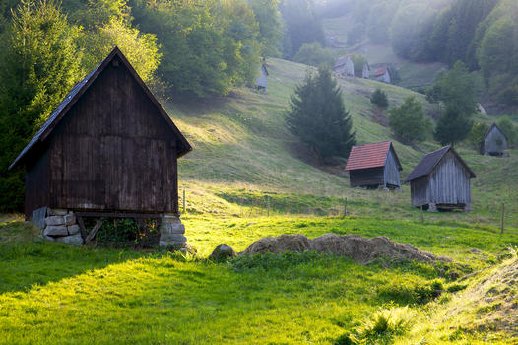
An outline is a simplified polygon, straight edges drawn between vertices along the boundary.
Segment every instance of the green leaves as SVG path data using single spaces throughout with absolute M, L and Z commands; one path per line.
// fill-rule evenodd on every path
M 397 139 L 406 144 L 411 144 L 416 142 L 420 142 L 426 139 L 431 124 L 429 119 L 425 117 L 422 107 L 415 97 L 408 97 L 400 107 L 395 108 L 390 111 L 389 124 Z

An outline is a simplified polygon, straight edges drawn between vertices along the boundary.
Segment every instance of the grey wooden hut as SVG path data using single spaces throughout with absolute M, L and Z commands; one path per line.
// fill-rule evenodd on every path
M 169 228 L 184 233 L 179 221 L 177 182 L 177 159 L 190 151 L 191 146 L 119 49 L 115 47 L 107 57 L 89 74 L 73 88 L 63 101 L 53 112 L 9 168 L 24 166 L 26 171 L 25 213 L 42 229 L 42 235 L 49 240 L 79 244 L 93 239 L 104 217 L 159 218 L 167 228 L 167 223 L 178 224 Z M 97 218 L 96 227 L 90 232 L 85 228 L 83 220 L 86 216 Z M 176 239 L 183 240 L 179 233 Z
M 411 196 L 413 206 L 434 211 L 440 209 L 456 209 L 469 210 L 471 206 L 471 178 L 477 177 L 474 173 L 451 146 L 447 146 L 425 155 L 420 162 L 408 177 L 406 181 L 410 182 L 411 186 Z
M 256 80 L 256 84 L 257 90 L 264 92 L 268 91 L 267 90 L 269 73 L 267 67 L 265 63 L 263 63 L 260 68 L 259 75 Z
M 372 143 L 353 147 L 349 156 L 345 170 L 350 174 L 350 183 L 352 187 L 369 187 L 371 188 L 382 187 L 393 189 L 401 187 L 400 174 L 402 167 L 391 141 L 384 141 L 386 142 Z
M 487 131 L 484 139 L 483 154 L 494 156 L 502 156 L 508 147 L 508 140 L 504 132 L 494 123 L 493 123 Z

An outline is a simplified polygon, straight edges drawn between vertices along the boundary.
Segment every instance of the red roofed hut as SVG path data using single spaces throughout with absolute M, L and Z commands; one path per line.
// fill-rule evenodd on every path
M 347 163 L 346 170 L 350 175 L 350 183 L 353 188 L 358 186 L 376 188 L 381 186 L 393 189 L 401 187 L 400 176 L 400 172 L 402 168 L 398 157 L 391 142 L 386 140 L 385 142 L 373 143 L 353 147 Z
M 411 185 L 411 194 L 413 206 L 434 211 L 438 209 L 458 209 L 469 210 L 471 205 L 471 192 L 470 179 L 477 176 L 466 164 L 451 146 L 447 146 L 423 156 L 421 161 L 407 178 Z

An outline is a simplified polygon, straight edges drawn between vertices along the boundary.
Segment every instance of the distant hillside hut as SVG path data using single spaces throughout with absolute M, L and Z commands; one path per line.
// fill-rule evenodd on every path
M 379 66 L 374 69 L 373 76 L 374 80 L 390 84 L 392 81 L 390 73 L 389 68 L 388 66 Z
M 484 141 L 483 153 L 488 155 L 495 156 L 502 156 L 508 147 L 508 140 L 504 132 L 494 123 L 493 123 L 486 133 Z
M 471 204 L 471 188 L 470 179 L 477 177 L 474 173 L 461 158 L 451 146 L 447 146 L 424 156 L 421 161 L 408 177 L 407 180 L 411 185 L 411 196 L 413 206 L 434 211 L 441 209 L 445 210 L 450 209 L 455 209 L 470 210 Z
M 179 220 L 177 181 L 177 159 L 190 151 L 191 146 L 118 48 L 115 48 L 94 70 L 75 86 L 37 132 L 10 167 L 25 166 L 26 172 L 25 214 L 42 230 L 43 237 L 48 240 L 74 244 L 80 244 L 93 240 L 104 218 L 160 219 L 162 232 L 161 245 L 185 243 L 184 230 Z M 84 219 L 90 217 L 96 224 L 90 232 L 86 229 Z
M 256 80 L 256 86 L 257 90 L 258 90 L 265 93 L 267 90 L 268 82 L 267 77 L 268 79 L 269 73 L 266 64 L 263 63 L 260 68 L 259 75 Z
M 337 59 L 335 64 L 333 68 L 334 72 L 339 76 L 348 77 L 354 77 L 355 75 L 355 68 L 353 60 L 351 56 L 342 56 Z
M 371 78 L 370 77 L 370 69 L 368 64 L 366 63 L 365 63 L 362 68 L 362 78 L 367 79 Z
M 401 187 L 400 176 L 400 171 L 402 171 L 402 166 L 391 142 L 386 140 L 385 142 L 373 143 L 353 147 L 347 162 L 346 169 L 350 175 L 350 183 L 352 187 L 367 187 L 371 188 L 384 187 L 392 189 Z

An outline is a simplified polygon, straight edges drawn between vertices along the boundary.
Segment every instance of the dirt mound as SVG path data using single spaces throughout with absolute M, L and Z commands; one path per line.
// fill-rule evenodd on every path
M 415 260 L 427 262 L 436 261 L 447 261 L 448 259 L 441 257 L 437 257 L 430 253 L 422 251 L 410 245 L 397 243 L 391 241 L 385 237 L 379 237 L 368 239 L 353 235 L 341 236 L 334 234 L 327 234 L 309 241 L 304 235 L 285 235 L 275 238 L 264 238 L 252 244 L 244 251 L 240 254 L 250 254 L 270 252 L 277 253 L 288 251 L 296 251 L 300 252 L 308 250 L 312 250 L 337 255 L 350 257 L 356 261 L 365 264 L 370 262 L 378 258 L 387 258 L 393 261 L 410 260 Z
M 302 252 L 310 249 L 310 242 L 305 236 L 301 235 L 282 235 L 279 237 L 269 237 L 261 239 L 257 241 L 252 244 L 242 252 L 239 254 L 254 254 L 270 252 L 275 253 L 279 253 L 289 251 Z

